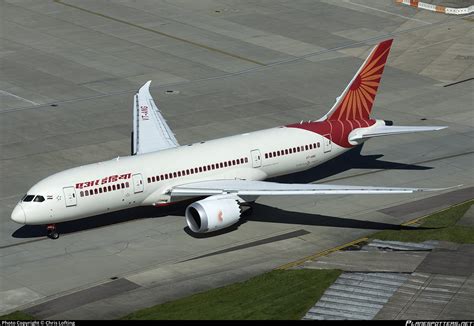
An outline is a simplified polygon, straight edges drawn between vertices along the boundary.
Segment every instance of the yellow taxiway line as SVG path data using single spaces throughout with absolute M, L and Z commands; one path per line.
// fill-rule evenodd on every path
M 369 239 L 366 237 L 364 237 L 339 246 L 322 251 L 312 255 L 308 256 L 296 261 L 292 262 L 289 263 L 276 268 L 276 269 L 285 270 L 290 268 L 295 267 L 304 263 L 307 261 L 314 260 L 320 257 L 325 256 L 333 252 L 338 251 L 345 248 L 356 244 L 362 242 L 366 241 Z

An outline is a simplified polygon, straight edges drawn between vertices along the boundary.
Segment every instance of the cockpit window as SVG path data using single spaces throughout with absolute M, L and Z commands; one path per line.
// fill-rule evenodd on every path
M 27 195 L 23 198 L 23 202 L 31 202 L 35 196 L 36 195 Z
M 33 201 L 36 202 L 43 202 L 45 199 L 43 196 L 39 195 L 35 197 Z

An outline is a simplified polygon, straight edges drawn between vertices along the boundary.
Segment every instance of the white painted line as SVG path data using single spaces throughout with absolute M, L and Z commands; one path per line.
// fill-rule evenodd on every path
M 364 7 L 362 8 L 370 9 L 376 11 L 383 12 L 383 13 L 399 17 L 409 20 L 413 20 L 424 24 L 431 25 L 432 23 L 417 19 L 409 17 L 383 10 L 375 8 L 361 4 L 352 2 L 353 1 L 348 0 L 344 0 L 344 2 L 357 6 Z
M 11 96 L 15 98 L 29 103 L 35 105 L 40 105 L 40 104 L 29 100 L 16 95 L 2 90 L 0 90 L 0 95 L 6 95 Z

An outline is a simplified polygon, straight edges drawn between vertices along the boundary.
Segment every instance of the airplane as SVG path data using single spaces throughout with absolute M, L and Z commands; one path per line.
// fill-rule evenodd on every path
M 60 237 L 55 224 L 139 206 L 165 206 L 182 200 L 195 199 L 185 210 L 185 216 L 188 227 L 194 234 L 212 232 L 226 228 L 238 222 L 246 205 L 250 206 L 261 196 L 368 194 L 395 194 L 442 190 L 444 189 L 308 184 L 284 184 L 262 180 L 313 168 L 372 138 L 415 132 L 434 131 L 446 128 L 445 126 L 394 126 L 391 121 L 372 119 L 370 115 L 393 40 L 389 39 L 375 46 L 327 114 L 318 120 L 308 121 L 207 141 L 184 145 L 179 144 L 152 97 L 149 88 L 151 81 L 147 82 L 135 93 L 133 101 L 132 155 L 69 169 L 52 175 L 36 183 L 12 210 L 11 218 L 14 222 L 27 225 L 46 225 L 46 235 L 54 240 Z

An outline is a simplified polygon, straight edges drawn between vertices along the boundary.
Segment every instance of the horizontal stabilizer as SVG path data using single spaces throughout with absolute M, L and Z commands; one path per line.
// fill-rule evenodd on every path
M 349 136 L 349 141 L 356 141 L 370 138 L 375 137 L 393 135 L 409 133 L 430 131 L 434 131 L 441 130 L 447 128 L 446 126 L 375 126 L 377 127 L 356 130 L 354 133 Z

